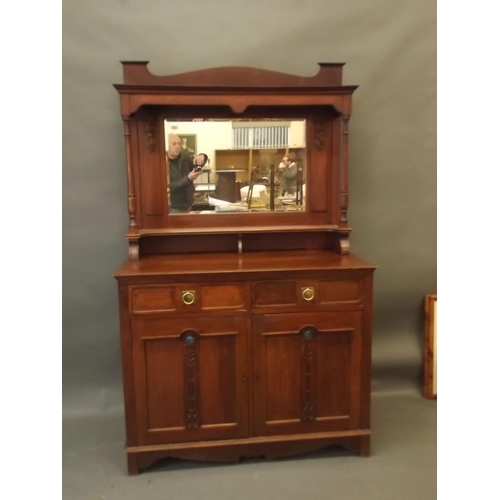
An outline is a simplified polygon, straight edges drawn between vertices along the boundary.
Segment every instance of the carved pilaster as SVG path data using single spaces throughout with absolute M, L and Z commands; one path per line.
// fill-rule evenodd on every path
M 341 122 L 342 126 L 341 129 L 342 133 L 341 138 L 341 154 L 340 177 L 340 227 L 347 227 L 348 225 L 347 217 L 348 203 L 348 135 L 349 133 L 348 126 L 350 115 L 342 115 Z
M 144 129 L 144 134 L 147 150 L 152 153 L 156 150 L 157 138 L 157 131 L 156 120 L 152 119 L 146 122 Z
M 301 406 L 301 421 L 313 421 L 315 418 L 315 411 L 313 399 L 313 388 L 314 380 L 313 376 L 314 372 L 315 348 L 314 340 L 317 329 L 310 327 L 300 330 L 301 342 L 301 360 L 302 368 L 301 373 L 302 383 Z
M 129 232 L 133 233 L 137 232 L 137 224 L 136 220 L 137 208 L 134 178 L 132 163 L 130 124 L 130 116 L 123 116 L 124 126 L 124 132 L 126 144 L 126 153 L 127 175 L 128 201 L 128 209 L 130 221 L 129 228 Z
M 322 151 L 325 143 L 326 125 L 324 122 L 315 122 L 314 129 L 314 142 L 315 146 L 318 151 Z
M 185 424 L 186 428 L 198 428 L 200 424 L 199 395 L 199 375 L 198 350 L 198 336 L 193 332 L 187 332 L 184 336 L 184 369 L 185 391 Z

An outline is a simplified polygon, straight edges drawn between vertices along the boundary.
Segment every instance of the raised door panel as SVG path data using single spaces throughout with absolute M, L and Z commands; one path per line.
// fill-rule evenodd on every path
M 247 367 L 245 346 L 246 318 L 237 316 L 187 319 L 176 318 L 168 319 L 141 318 L 132 320 L 132 329 L 134 368 L 134 381 L 137 403 L 137 432 L 140 445 L 243 437 L 248 434 Z
M 254 352 L 254 428 L 257 435 L 267 435 L 291 433 L 321 432 L 359 428 L 361 379 L 361 312 L 343 312 L 339 313 L 302 313 L 261 315 L 254 318 L 253 334 Z

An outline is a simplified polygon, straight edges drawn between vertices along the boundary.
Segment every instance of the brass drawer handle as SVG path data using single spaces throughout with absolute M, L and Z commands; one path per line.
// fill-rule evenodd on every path
M 189 290 L 182 292 L 182 300 L 185 305 L 190 305 L 194 304 L 195 300 L 195 293 L 196 292 Z
M 303 287 L 301 288 L 302 298 L 306 301 L 310 301 L 314 299 L 315 291 L 314 287 Z

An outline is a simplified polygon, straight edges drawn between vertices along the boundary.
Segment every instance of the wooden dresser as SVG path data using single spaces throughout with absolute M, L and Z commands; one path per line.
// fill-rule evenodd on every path
M 149 73 L 144 62 L 125 62 L 124 84 L 118 85 L 125 128 L 130 226 L 127 236 L 130 246 L 129 258 L 115 273 L 119 288 L 120 319 L 126 425 L 126 449 L 129 474 L 135 474 L 164 457 L 212 461 L 232 461 L 251 456 L 282 457 L 339 444 L 365 456 L 369 455 L 372 288 L 374 267 L 349 252 L 347 213 L 347 128 L 353 87 L 341 86 L 341 64 L 322 64 L 317 77 L 306 78 L 247 68 L 224 68 L 159 78 Z M 188 131 L 199 116 L 230 121 L 242 116 L 256 120 L 303 118 L 306 143 L 305 203 L 279 208 L 281 200 L 264 212 L 169 215 L 168 178 L 165 159 L 168 118 L 176 117 L 176 126 Z

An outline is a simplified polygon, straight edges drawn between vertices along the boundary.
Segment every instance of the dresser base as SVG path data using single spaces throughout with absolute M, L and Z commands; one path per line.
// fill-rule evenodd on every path
M 270 459 L 282 458 L 316 451 L 333 445 L 342 446 L 351 451 L 365 457 L 369 456 L 371 429 L 353 431 L 331 432 L 285 436 L 272 436 L 216 441 L 209 441 L 163 445 L 128 447 L 124 450 L 127 454 L 129 475 L 136 475 L 159 460 L 169 458 L 208 462 L 236 462 L 242 458 L 263 457 Z

